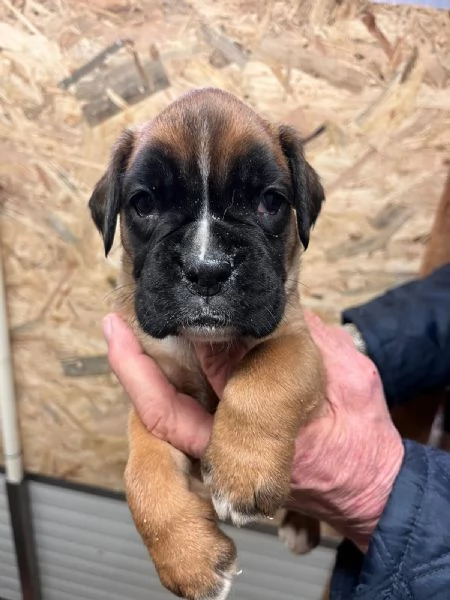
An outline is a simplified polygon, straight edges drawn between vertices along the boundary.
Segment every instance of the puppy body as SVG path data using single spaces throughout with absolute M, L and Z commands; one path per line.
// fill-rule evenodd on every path
M 194 492 L 190 478 L 195 469 L 188 457 L 148 433 L 135 412 L 131 411 L 129 431 L 130 452 L 125 477 L 127 499 L 136 525 L 153 559 L 163 584 L 175 594 L 191 600 L 226 599 L 237 564 L 234 544 L 217 526 L 217 516 L 240 525 L 263 516 L 273 516 L 287 498 L 296 432 L 322 402 L 324 385 L 321 361 L 305 325 L 299 300 L 298 273 L 302 245 L 307 248 L 310 229 L 318 216 L 324 196 L 318 178 L 303 156 L 301 142 L 291 128 L 272 126 L 229 93 L 206 88 L 184 96 L 138 130 L 125 132 L 114 149 L 109 169 L 97 185 L 90 200 L 91 214 L 104 239 L 106 253 L 112 245 L 117 218 L 120 213 L 123 256 L 118 308 L 138 336 L 146 353 L 153 357 L 177 389 L 191 395 L 215 415 L 211 440 L 202 462 L 202 476 L 211 494 L 212 502 Z M 249 350 L 228 382 L 220 403 L 199 367 L 193 343 L 231 344 L 239 339 Z

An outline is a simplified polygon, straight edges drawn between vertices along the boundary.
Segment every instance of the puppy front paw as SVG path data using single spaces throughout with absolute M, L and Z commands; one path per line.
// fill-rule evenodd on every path
M 237 571 L 236 562 L 237 553 L 234 542 L 220 530 L 211 502 L 193 493 L 184 487 L 172 486 L 170 495 L 164 495 L 164 501 L 156 495 L 153 481 L 142 481 L 142 477 L 136 476 L 138 463 L 130 459 L 125 474 L 127 501 L 136 527 L 153 561 L 162 585 L 175 595 L 186 600 L 225 600 L 230 590 L 233 578 Z M 147 500 L 153 497 L 153 502 Z
M 231 588 L 234 576 L 237 572 L 235 543 L 219 529 L 213 510 L 209 503 L 209 515 L 206 515 L 204 509 L 202 517 L 191 509 L 196 508 L 192 503 L 186 506 L 186 513 L 169 523 L 155 535 L 152 525 L 151 513 L 145 521 L 135 519 L 136 525 L 153 561 L 162 585 L 173 594 L 185 600 L 225 600 Z
M 283 505 L 289 494 L 291 447 L 283 444 L 264 448 L 264 441 L 260 439 L 253 449 L 243 448 L 234 448 L 225 440 L 221 440 L 216 436 L 212 440 L 202 462 L 202 474 L 204 483 L 209 487 L 214 508 L 220 520 L 230 519 L 234 525 L 241 526 L 262 518 L 273 518 L 279 508 Z
M 158 548 L 153 548 L 151 554 L 161 582 L 173 594 L 186 600 L 224 600 L 228 597 L 234 577 L 237 573 L 235 544 L 213 523 L 198 523 L 186 529 L 185 523 L 181 522 L 177 524 L 177 530 L 167 536 L 167 545 L 162 545 Z

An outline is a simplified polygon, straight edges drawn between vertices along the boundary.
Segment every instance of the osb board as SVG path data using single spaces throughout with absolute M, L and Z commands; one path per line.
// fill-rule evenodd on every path
M 416 274 L 445 175 L 449 144 L 449 14 L 427 9 L 377 6 L 373 9 L 380 27 L 392 44 L 401 43 L 391 61 L 360 19 L 361 2 L 267 2 L 246 0 L 222 2 L 128 2 L 121 0 L 0 2 L 1 114 L 0 118 L 1 238 L 7 278 L 15 373 L 27 470 L 121 490 L 127 450 L 125 436 L 127 404 L 111 375 L 79 378 L 64 377 L 61 365 L 63 357 L 100 354 L 106 351 L 99 325 L 111 299 L 118 258 L 117 247 L 107 262 L 85 207 L 92 186 L 101 174 L 112 143 L 123 126 L 150 118 L 183 91 L 212 84 L 233 91 L 271 119 L 291 122 L 306 134 L 325 121 L 328 131 L 307 147 L 308 158 L 321 175 L 327 191 L 327 202 L 304 259 L 301 290 L 305 302 L 331 321 L 337 321 L 341 308 L 358 303 Z M 131 37 L 144 55 L 151 43 L 157 44 L 172 86 L 91 131 L 83 121 L 77 100 L 57 87 L 57 82 L 120 37 Z M 242 62 L 219 69 L 210 64 L 211 47 L 205 41 L 205 25 L 240 43 Z M 410 60 L 418 47 L 417 61 Z

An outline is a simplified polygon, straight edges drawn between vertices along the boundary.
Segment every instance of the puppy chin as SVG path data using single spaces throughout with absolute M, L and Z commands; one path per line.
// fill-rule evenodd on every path
M 179 335 L 187 339 L 192 342 L 228 343 L 236 340 L 239 336 L 238 332 L 235 328 L 231 327 L 201 326 L 187 326 L 180 329 Z

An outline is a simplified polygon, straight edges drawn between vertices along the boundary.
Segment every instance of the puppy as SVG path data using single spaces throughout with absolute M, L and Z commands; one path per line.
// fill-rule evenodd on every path
M 123 254 L 118 309 L 134 330 L 146 352 L 154 358 L 177 389 L 193 396 L 215 416 L 211 440 L 201 463 L 201 475 L 211 495 L 212 502 L 193 491 L 191 478 L 196 465 L 179 451 L 149 433 L 133 410 L 129 422 L 129 458 L 125 474 L 127 500 L 137 528 L 155 564 L 162 584 L 176 595 L 191 600 L 226 599 L 236 567 L 236 551 L 233 541 L 220 530 L 216 517 L 241 525 L 261 517 L 272 517 L 288 498 L 294 443 L 300 426 L 310 419 L 324 398 L 324 378 L 321 360 L 305 324 L 299 299 L 298 280 L 300 251 L 307 248 L 310 231 L 320 211 L 325 196 L 316 173 L 304 159 L 301 140 L 290 127 L 270 124 L 231 94 L 215 89 L 200 89 L 183 96 L 142 127 L 125 131 L 115 146 L 108 169 L 94 189 L 89 204 L 93 220 L 103 237 L 106 255 L 111 249 L 119 214 Z M 240 339 L 249 350 L 228 382 L 220 402 L 203 375 L 194 351 L 194 343 L 231 344 Z M 317 534 L 317 525 L 307 520 Z

